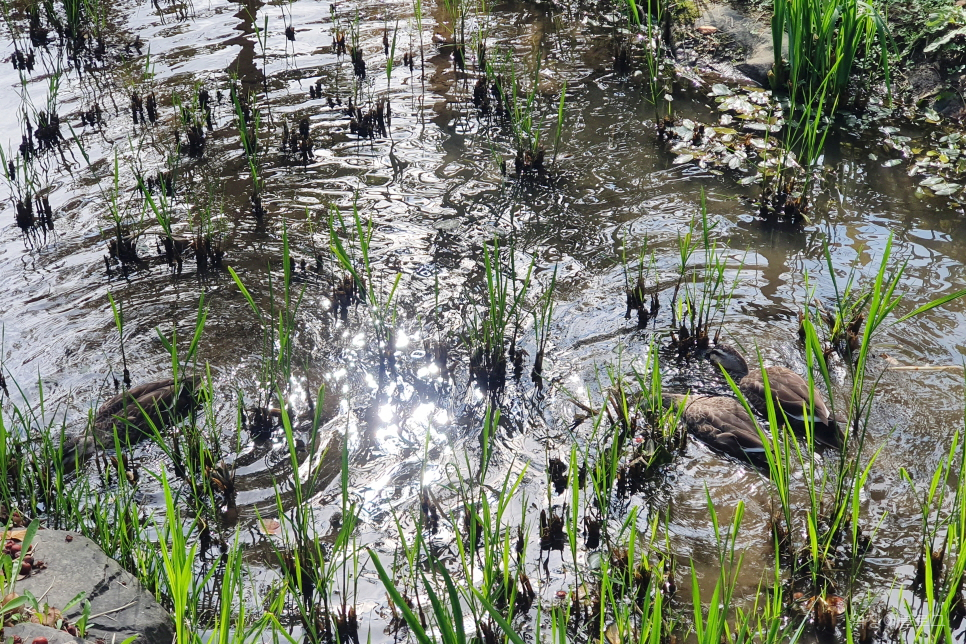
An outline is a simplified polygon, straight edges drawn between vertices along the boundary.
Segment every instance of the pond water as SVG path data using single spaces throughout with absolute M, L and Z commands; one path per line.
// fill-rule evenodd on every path
M 48 196 L 55 222 L 47 237 L 26 240 L 14 223 L 15 184 L 3 182 L 0 245 L 4 371 L 36 402 L 41 380 L 48 407 L 60 404 L 79 432 L 89 409 L 112 394 L 124 366 L 108 293 L 124 307 L 124 353 L 134 383 L 165 377 L 170 361 L 155 330 L 189 339 L 202 293 L 210 311 L 198 355 L 213 371 L 218 422 L 229 445 L 240 394 L 250 404 L 257 396 L 262 350 L 260 326 L 227 270 L 199 273 L 193 259 L 175 271 L 158 256 L 153 233 L 140 237 L 141 265 L 106 269 L 115 163 L 118 169 L 117 202 L 136 230 L 156 225 L 137 188 L 135 171 L 174 170 L 175 181 L 170 203 L 175 230 L 190 236 L 208 206 L 226 259 L 263 308 L 282 279 L 283 235 L 298 263 L 295 286 L 304 289 L 295 324 L 292 394 L 296 407 L 305 407 L 304 391 L 324 387 L 325 430 L 348 435 L 352 493 L 362 502 L 360 542 L 393 553 L 396 518 L 417 512 L 424 485 L 446 506 L 449 466 L 477 450 L 486 397 L 468 381 L 467 353 L 457 340 L 470 304 L 483 302 L 485 247 L 498 237 L 505 254 L 512 247 L 519 277 L 534 260 L 531 304 L 557 278 L 542 388 L 527 378 L 536 349 L 530 316 L 523 319 L 520 341 L 528 356 L 523 376 L 495 398 L 504 415 L 494 458 L 501 472 L 526 465 L 527 504 L 511 511 L 533 523 L 547 505 L 546 459 L 563 457 L 589 432 L 570 397 L 598 400 L 608 365 L 621 372 L 644 368 L 651 342 L 667 345 L 680 237 L 706 202 L 713 238 L 728 261 L 734 297 L 720 322 L 723 336 L 772 363 L 805 370 L 797 329 L 808 283 L 826 303 L 835 296 L 823 245 L 840 283 L 855 269 L 861 284 L 872 280 L 891 234 L 895 262 L 907 261 L 896 317 L 965 286 L 966 224 L 956 203 L 915 193 L 918 180 L 876 158 L 876 125 L 837 133 L 827 149 L 820 198 L 801 228 L 768 226 L 757 220 L 756 188 L 738 185 L 739 176 L 679 163 L 658 139 L 646 83 L 615 75 L 609 30 L 594 27 L 589 9 L 530 2 L 502 2 L 466 26 L 467 34 L 485 28 L 490 53 L 502 47 L 531 78 L 538 58 L 549 172 L 535 181 L 503 176 L 498 159 L 514 156 L 509 127 L 473 107 L 474 55 L 463 72 L 432 38 L 453 29 L 442 7 L 423 8 L 423 67 L 412 3 L 301 0 L 274 3 L 211 1 L 106 8 L 106 55 L 82 72 L 54 46 L 36 49 L 36 67 L 22 78 L 8 63 L 0 71 L 0 137 L 7 159 L 15 158 L 27 114 L 44 108 L 57 82 L 55 103 L 65 141 L 28 164 L 34 190 Z M 878 526 L 861 580 L 861 593 L 896 604 L 913 577 L 921 546 L 919 502 L 899 471 L 925 487 L 963 420 L 964 303 L 956 301 L 912 320 L 884 327 L 875 339 L 871 370 L 882 374 L 867 439 L 879 452 L 863 494 L 863 526 Z M 670 548 L 679 564 L 713 583 L 718 562 L 705 491 L 725 522 L 742 499 L 748 507 L 738 543 L 746 558 L 738 594 L 750 599 L 772 565 L 770 483 L 753 470 L 692 441 L 655 488 L 628 501 L 641 507 L 641 525 L 666 510 Z M 327 227 L 329 203 L 350 217 L 353 204 L 373 229 L 370 261 L 379 289 L 388 290 L 399 273 L 395 370 L 381 375 L 370 316 L 364 306 L 351 307 L 345 320 L 331 313 L 333 262 Z M 258 443 L 247 441 L 225 454 L 237 467 L 241 534 L 262 583 L 270 583 L 276 567 L 256 517 L 275 515 L 273 476 L 287 456 L 280 440 Z M 228 88 L 233 74 L 261 111 L 263 217 L 252 215 L 250 177 Z M 625 318 L 625 254 L 633 259 L 644 245 L 654 256 L 653 282 L 663 285 L 659 315 L 646 332 Z M 175 153 L 176 131 L 185 139 L 172 96 L 189 103 L 201 87 L 211 94 L 212 126 L 200 157 Z M 388 136 L 357 137 L 343 108 L 358 83 L 364 106 L 387 97 L 392 110 Z M 366 568 L 356 603 L 375 640 L 386 640 L 382 585 Z M 725 391 L 710 365 L 667 361 L 665 381 L 705 391 Z M 710 80 L 685 82 L 674 103 L 679 115 L 713 115 Z M 360 85 L 348 55 L 337 56 L 331 44 L 336 29 L 356 29 L 369 73 Z M 425 339 L 452 337 L 449 379 L 427 368 Z M 294 132 L 305 118 L 314 144 L 307 158 L 279 151 L 284 127 Z M 158 96 L 158 122 L 134 125 L 130 112 L 131 91 Z M 547 600 L 568 582 L 562 559 L 551 557 L 548 573 L 532 572 Z M 312 498 L 323 534 L 337 507 L 338 485 Z M 553 150 L 557 102 L 566 86 L 566 118 L 558 149 Z M 156 483 L 142 482 L 143 503 L 160 513 L 164 505 Z M 162 461 L 159 449 L 144 444 L 135 456 L 147 468 Z M 396 38 L 394 70 L 387 79 L 383 38 Z M 100 125 L 81 124 L 81 114 L 97 102 L 103 114 Z M 838 364 L 836 401 L 846 404 L 845 370 Z M 413 71 L 401 64 L 405 52 L 416 53 Z M 449 538 L 444 527 L 434 538 L 445 551 Z M 3 60 L 15 52 L 7 28 Z M 951 369 L 886 370 L 894 365 Z M 317 79 L 323 98 L 309 97 Z

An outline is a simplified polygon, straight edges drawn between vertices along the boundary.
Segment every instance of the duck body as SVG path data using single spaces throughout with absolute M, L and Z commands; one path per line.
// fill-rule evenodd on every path
M 113 442 L 115 431 L 122 440 L 135 441 L 152 432 L 152 425 L 159 429 L 167 425 L 172 419 L 186 414 L 195 404 L 194 383 L 189 380 L 166 379 L 143 384 L 120 393 L 108 400 L 99 408 L 94 420 L 94 433 L 99 442 Z
M 823 444 L 840 448 L 844 443 L 842 426 L 846 423 L 830 411 L 822 395 L 818 390 L 814 390 L 814 399 L 810 400 L 808 383 L 796 372 L 781 366 L 772 366 L 764 368 L 775 409 L 782 411 L 794 431 L 803 432 L 810 416 L 815 439 Z M 719 344 L 710 353 L 711 362 L 722 367 L 732 376 L 751 407 L 764 416 L 768 413 L 764 377 L 760 369 L 749 369 L 743 357 L 732 346 Z
M 686 396 L 678 394 L 663 394 L 662 400 L 665 407 L 678 406 L 681 410 L 681 418 L 690 433 L 716 451 L 729 455 L 759 467 L 768 467 L 764 444 L 753 420 L 738 400 L 725 396 Z
M 64 465 L 74 466 L 82 463 L 98 449 L 113 449 L 115 434 L 122 445 L 136 442 L 153 432 L 152 427 L 160 429 L 189 412 L 196 404 L 195 385 L 192 379 L 166 379 L 143 384 L 124 391 L 105 401 L 95 414 L 92 432 L 85 432 L 77 436 L 65 438 L 64 447 Z

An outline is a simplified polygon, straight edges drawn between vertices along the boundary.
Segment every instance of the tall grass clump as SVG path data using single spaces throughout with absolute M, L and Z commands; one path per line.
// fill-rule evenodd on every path
M 313 412 L 308 417 L 296 418 L 285 409 L 281 411 L 282 438 L 287 458 L 287 467 L 274 475 L 275 501 L 274 512 L 278 518 L 281 540 L 271 544 L 283 572 L 283 581 L 278 598 L 279 603 L 293 605 L 308 642 L 331 642 L 336 635 L 339 641 L 359 641 L 354 600 L 358 580 L 357 573 L 361 564 L 355 541 L 355 533 L 359 518 L 359 506 L 350 493 L 348 437 L 336 435 L 326 442 L 321 437 L 321 409 L 325 389 L 319 389 Z M 333 481 L 337 477 L 339 484 L 340 521 L 334 535 L 321 536 L 317 529 L 315 505 L 311 499 Z M 309 447 L 307 456 L 299 446 L 302 440 Z
M 729 267 L 728 258 L 721 253 L 712 237 L 716 224 L 709 221 L 706 199 L 702 192 L 700 218 L 693 218 L 685 234 L 678 236 L 678 278 L 672 298 L 672 344 L 682 356 L 706 350 L 710 346 L 712 328 L 716 321 L 722 322 L 740 278 L 741 266 Z M 736 269 L 736 275 L 729 286 L 727 275 L 728 269 Z M 695 253 L 700 249 L 702 262 L 695 264 L 694 259 Z
M 775 0 L 771 26 L 776 61 L 770 76 L 774 90 L 786 91 L 789 96 L 788 125 L 777 153 L 766 158 L 760 167 L 763 178 L 760 215 L 767 220 L 783 219 L 795 223 L 806 220 L 810 205 L 810 194 L 832 117 L 840 106 L 861 107 L 861 101 L 866 100 L 870 85 L 882 79 L 887 89 L 891 88 L 890 54 L 896 49 L 888 28 L 874 1 L 863 0 Z M 860 66 L 868 72 L 868 78 L 861 91 L 856 91 L 854 73 Z
M 672 100 L 674 72 L 674 61 L 672 56 L 671 9 L 667 0 L 649 0 L 639 3 L 634 0 L 623 0 L 622 5 L 628 17 L 628 26 L 633 31 L 640 31 L 644 38 L 641 44 L 648 82 L 648 98 L 654 109 L 654 118 L 658 133 L 662 136 L 673 120 L 673 107 Z M 617 43 L 615 58 L 615 71 L 622 76 L 631 73 L 632 56 L 634 51 L 628 42 L 621 39 Z
M 384 368 L 391 369 L 395 363 L 395 329 L 398 315 L 396 297 L 402 274 L 398 272 L 387 286 L 374 272 L 371 250 L 373 231 L 372 220 L 364 221 L 358 208 L 358 202 L 353 201 L 352 218 L 349 222 L 334 203 L 330 206 L 329 227 L 330 249 L 341 271 L 341 276 L 337 278 L 332 298 L 333 312 L 339 312 L 345 320 L 349 306 L 361 301 L 367 305 L 374 327 L 380 360 Z
M 515 150 L 514 171 L 516 177 L 545 172 L 546 146 L 543 141 L 545 125 L 552 119 L 556 121 L 556 134 L 554 138 L 554 158 L 556 158 L 564 123 L 566 106 L 566 82 L 562 87 L 559 100 L 554 104 L 543 102 L 539 88 L 541 60 L 538 55 L 535 63 L 532 82 L 527 83 L 520 77 L 514 64 L 512 51 L 507 51 L 502 57 L 496 52 L 484 56 L 485 76 L 480 78 L 474 91 L 474 102 L 483 114 L 489 114 L 492 107 L 486 81 L 490 82 L 490 91 L 496 104 L 494 110 L 497 116 L 504 116 L 509 124 Z
M 774 88 L 788 91 L 791 95 L 808 98 L 814 96 L 823 84 L 828 84 L 827 92 L 830 98 L 826 107 L 834 111 L 834 105 L 846 103 L 854 69 L 861 64 L 868 65 L 870 76 L 881 73 L 887 86 L 890 82 L 889 54 L 895 48 L 885 20 L 873 0 L 774 0 L 771 25 L 775 62 L 771 78 Z
M 237 78 L 233 78 L 230 92 L 238 125 L 239 139 L 247 163 L 252 184 L 252 192 L 250 198 L 253 213 L 258 220 L 263 216 L 264 212 L 261 199 L 263 183 L 261 156 L 261 146 L 259 142 L 259 131 L 261 124 L 261 111 L 257 106 L 252 107 L 255 98 L 253 93 L 247 97 L 243 96 Z
M 910 619 L 917 641 L 934 641 L 953 638 L 959 630 L 966 615 L 966 491 L 960 483 L 966 471 L 966 445 L 962 431 L 956 431 L 947 452 L 940 460 L 931 478 L 923 488 L 917 486 L 909 473 L 903 467 L 901 474 L 915 494 L 921 513 L 921 541 L 915 576 L 908 593 L 903 595 L 902 612 Z
M 483 248 L 484 262 L 484 299 L 480 306 L 470 305 L 466 317 L 467 322 L 462 335 L 463 342 L 470 353 L 469 362 L 470 378 L 486 391 L 500 391 L 505 385 L 508 361 L 522 360 L 522 355 L 516 346 L 517 336 L 531 280 L 534 263 L 530 263 L 522 279 L 517 278 L 513 247 L 508 250 L 509 259 L 505 266 L 498 239 L 494 238 L 492 246 L 485 244 Z M 548 312 L 545 306 L 544 315 Z
M 831 117 L 838 105 L 838 98 L 831 94 L 831 73 L 816 89 L 801 97 L 794 95 L 790 99 L 789 120 L 779 145 L 766 155 L 759 166 L 762 182 L 759 214 L 763 220 L 773 223 L 780 221 L 797 224 L 807 220 L 811 204 L 813 183 L 822 170 L 820 164 L 831 122 Z
M 229 273 L 254 314 L 261 334 L 261 363 L 259 379 L 258 408 L 267 412 L 273 400 L 277 400 L 278 407 L 285 407 L 285 396 L 276 394 L 280 391 L 287 393 L 293 371 L 294 341 L 296 332 L 295 321 L 305 290 L 304 286 L 298 290 L 294 289 L 292 277 L 294 265 L 290 255 L 287 229 L 283 228 L 282 269 L 281 295 L 277 294 L 271 270 L 268 274 L 267 294 L 268 302 L 267 311 L 260 306 L 233 268 L 228 267 Z

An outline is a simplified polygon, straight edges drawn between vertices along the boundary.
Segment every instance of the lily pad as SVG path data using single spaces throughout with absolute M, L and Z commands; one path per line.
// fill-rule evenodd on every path
M 934 186 L 932 189 L 936 196 L 948 196 L 954 194 L 960 190 L 962 186 L 960 184 L 952 183 L 944 183 Z
M 693 129 L 690 129 L 683 126 L 678 126 L 670 128 L 670 130 L 674 135 L 682 140 L 686 141 L 690 141 L 693 137 L 694 133 Z

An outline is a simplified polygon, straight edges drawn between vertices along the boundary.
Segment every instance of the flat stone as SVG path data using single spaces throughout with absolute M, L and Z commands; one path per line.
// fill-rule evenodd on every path
M 736 62 L 733 68 L 764 87 L 769 87 L 768 73 L 774 64 L 774 47 L 771 35 L 770 24 L 751 17 L 724 5 L 709 3 L 699 19 L 701 25 L 715 28 L 719 32 L 730 35 L 747 53 L 745 60 Z
M 173 641 L 174 627 L 172 618 L 140 584 L 134 576 L 122 569 L 118 563 L 106 555 L 90 540 L 75 533 L 56 530 L 39 530 L 32 541 L 34 560 L 43 561 L 46 567 L 17 582 L 14 591 L 22 595 L 27 590 L 41 602 L 61 610 L 82 592 L 91 605 L 86 637 L 91 640 L 101 638 L 106 642 L 122 642 L 129 637 L 138 635 L 136 642 L 145 644 L 166 643 Z M 82 601 L 62 613 L 72 623 L 76 623 L 83 613 Z
M 49 644 L 90 644 L 89 640 L 84 640 L 78 637 L 72 636 L 67 632 L 38 624 L 30 623 L 24 623 L 4 628 L 4 641 L 8 641 L 15 636 L 19 636 L 22 640 L 23 644 L 32 644 L 36 638 L 45 638 Z

